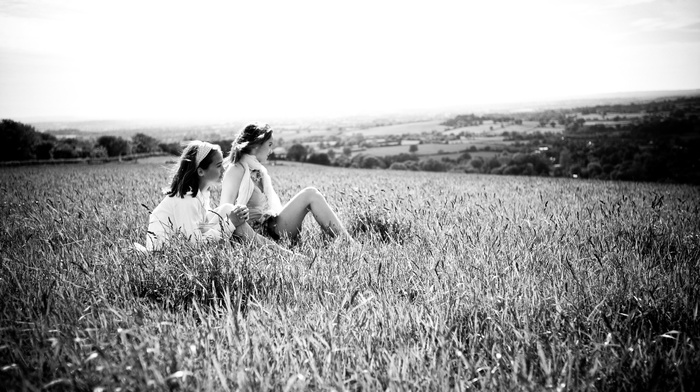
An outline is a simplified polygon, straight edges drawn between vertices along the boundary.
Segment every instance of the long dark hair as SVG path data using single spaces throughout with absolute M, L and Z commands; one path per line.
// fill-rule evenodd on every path
M 221 153 L 221 148 L 217 145 L 206 143 L 211 149 L 204 159 L 197 165 L 196 159 L 199 148 L 203 143 L 198 141 L 193 141 L 188 143 L 184 149 L 180 158 L 179 163 L 173 175 L 172 181 L 169 189 L 165 188 L 165 194 L 171 197 L 178 196 L 182 198 L 191 191 L 192 197 L 196 197 L 199 190 L 200 180 L 197 172 L 197 168 L 208 169 L 214 158 L 217 152 Z
M 244 154 L 251 154 L 252 149 L 268 141 L 272 137 L 273 129 L 267 124 L 251 123 L 242 128 L 232 143 L 231 150 L 225 161 L 226 165 L 236 164 Z

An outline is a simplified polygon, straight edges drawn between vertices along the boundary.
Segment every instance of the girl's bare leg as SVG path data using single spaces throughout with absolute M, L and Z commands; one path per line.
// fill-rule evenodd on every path
M 334 236 L 343 238 L 353 241 L 349 234 L 328 204 L 324 197 L 316 188 L 309 187 L 302 190 L 296 195 L 284 206 L 277 219 L 277 231 L 279 235 L 294 238 L 300 233 L 303 221 L 309 211 L 310 211 L 321 228 Z
M 274 249 L 284 254 L 291 255 L 295 254 L 289 250 L 279 246 L 278 244 L 256 233 L 249 224 L 245 223 L 243 225 L 237 226 L 234 233 L 247 241 L 250 241 L 262 246 L 266 246 L 270 248 Z

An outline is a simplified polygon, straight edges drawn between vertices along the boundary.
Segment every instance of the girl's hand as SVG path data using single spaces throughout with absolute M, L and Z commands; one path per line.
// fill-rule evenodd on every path
M 249 211 L 247 207 L 242 205 L 236 205 L 230 213 L 229 213 L 228 217 L 232 224 L 237 227 L 245 223 L 248 219 L 249 215 Z

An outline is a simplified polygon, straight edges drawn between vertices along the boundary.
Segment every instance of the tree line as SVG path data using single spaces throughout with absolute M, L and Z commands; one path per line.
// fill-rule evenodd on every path
M 379 157 L 366 154 L 359 154 L 349 159 L 337 160 L 332 164 L 347 167 L 374 168 L 397 170 L 450 171 L 504 175 L 548 176 L 616 180 L 700 184 L 700 123 L 696 117 L 690 118 L 650 118 L 642 122 L 621 128 L 600 126 L 578 128 L 560 133 L 547 133 L 518 134 L 517 141 L 487 159 L 470 156 L 477 149 L 473 146 L 456 158 L 443 157 L 420 160 L 415 154 L 407 153 L 395 156 Z
M 534 120 L 547 124 L 555 122 L 565 125 L 564 133 L 538 132 L 529 134 L 504 132 L 502 136 L 513 143 L 486 159 L 470 155 L 477 150 L 473 145 L 456 158 L 442 157 L 419 159 L 415 150 L 393 156 L 376 156 L 366 153 L 331 156 L 332 150 L 325 152 L 308 151 L 304 146 L 296 145 L 294 154 L 288 159 L 345 167 L 400 170 L 451 171 L 488 174 L 566 177 L 612 180 L 663 182 L 700 184 L 700 98 L 693 97 L 623 105 L 602 105 L 591 108 L 577 108 L 513 114 L 460 115 L 442 124 L 457 127 L 481 124 L 486 120 L 515 123 Z M 644 115 L 630 122 L 586 125 L 586 119 L 576 116 L 582 114 L 597 114 L 603 117 L 611 113 L 640 114 Z M 481 149 L 493 151 L 488 147 Z
M 537 120 L 541 122 L 557 121 L 566 125 L 563 133 L 537 132 L 529 134 L 504 132 L 502 136 L 513 143 L 486 159 L 471 154 L 478 150 L 474 145 L 462 152 L 457 158 L 443 157 L 420 159 L 416 154 L 418 146 L 409 146 L 406 153 L 390 156 L 376 156 L 366 153 L 354 154 L 348 145 L 339 154 L 333 148 L 315 150 L 298 143 L 293 144 L 286 150 L 286 160 L 343 167 L 400 170 L 442 171 L 512 175 L 545 176 L 700 184 L 700 121 L 697 114 L 700 110 L 700 98 L 690 98 L 673 101 L 652 102 L 643 107 L 638 104 L 595 107 L 597 111 L 585 108 L 587 113 L 632 113 L 632 109 L 645 111 L 643 117 L 629 123 L 609 125 L 600 124 L 586 125 L 586 121 L 573 115 L 574 111 L 583 109 L 546 110 L 541 112 L 520 114 L 459 115 L 445 124 L 456 126 L 479 124 L 486 120 L 515 122 Z M 96 139 L 58 138 L 52 134 L 39 132 L 29 125 L 10 120 L 2 120 L 0 127 L 0 161 L 40 160 L 113 157 L 131 154 L 162 152 L 179 155 L 181 150 L 179 143 L 162 143 L 150 136 L 138 132 L 129 140 L 116 136 L 102 136 Z M 225 154 L 230 150 L 231 139 L 212 142 L 220 145 Z M 482 149 L 494 151 L 487 146 Z M 271 159 L 279 159 L 272 154 Z
M 4 118 L 0 124 L 0 161 L 17 161 L 97 158 L 115 157 L 136 154 L 163 152 L 179 154 L 180 148 L 178 143 L 162 143 L 150 136 L 140 133 L 135 134 L 130 140 L 117 136 L 101 136 L 95 139 L 75 138 L 59 138 L 50 133 L 38 132 L 33 126 Z

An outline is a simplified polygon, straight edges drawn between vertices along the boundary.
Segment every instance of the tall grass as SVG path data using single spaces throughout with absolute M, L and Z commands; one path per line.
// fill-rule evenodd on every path
M 278 166 L 270 168 L 283 201 L 307 185 L 318 186 L 362 244 L 353 247 L 331 242 L 309 221 L 295 250 L 306 257 L 289 258 L 248 245 L 222 243 L 204 247 L 180 244 L 148 257 L 131 251 L 131 243 L 144 241 L 148 212 L 160 202 L 159 188 L 167 183 L 167 172 L 155 164 L 112 164 L 97 166 L 0 168 L 2 192 L 0 311 L 0 385 L 9 390 L 144 390 L 264 390 L 345 389 L 480 390 L 545 389 L 568 390 L 698 390 L 700 278 L 700 189 L 686 186 L 434 173 L 349 170 L 310 166 Z

